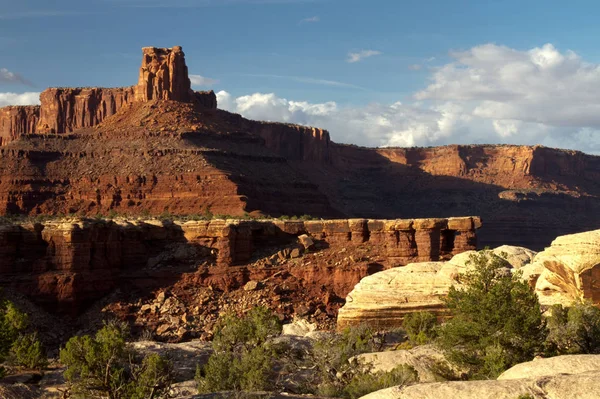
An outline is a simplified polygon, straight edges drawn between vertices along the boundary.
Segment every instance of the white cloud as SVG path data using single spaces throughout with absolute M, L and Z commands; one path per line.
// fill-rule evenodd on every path
M 320 22 L 320 17 L 318 16 L 315 16 L 311 17 L 302 19 L 299 23 L 301 24 L 306 23 L 315 23 Z
M 414 71 L 418 71 L 422 69 L 423 65 L 419 64 L 412 64 L 408 66 L 408 69 Z
M 373 50 L 362 50 L 358 52 L 352 52 L 348 53 L 347 63 L 355 63 L 367 58 L 383 54 L 379 51 Z
M 39 100 L 40 93 L 38 92 L 14 93 L 9 92 L 0 93 L 0 107 L 11 105 L 39 105 L 40 101 Z
M 219 97 L 220 105 L 250 118 L 297 123 L 328 128 L 334 141 L 372 146 L 421 146 L 457 143 L 488 143 L 541 144 L 546 146 L 576 149 L 600 154 L 600 65 L 587 62 L 571 51 L 560 51 L 550 44 L 523 51 L 493 44 L 486 44 L 461 52 L 451 52 L 451 63 L 433 69 L 429 84 L 422 90 L 415 93 L 412 100 L 404 103 L 372 104 L 361 106 L 342 106 L 334 102 L 318 103 L 302 102 L 281 98 L 274 94 L 257 93 L 237 98 L 232 97 L 221 91 Z
M 202 86 L 209 87 L 219 83 L 219 80 L 210 78 L 204 77 L 200 75 L 189 75 L 190 81 L 192 86 Z
M 27 80 L 20 75 L 21 74 L 14 73 L 5 68 L 0 68 L 0 83 L 18 83 L 27 85 L 31 86 L 33 84 Z

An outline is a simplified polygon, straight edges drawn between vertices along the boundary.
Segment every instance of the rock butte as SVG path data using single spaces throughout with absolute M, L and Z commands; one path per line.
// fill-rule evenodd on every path
M 40 95 L 40 106 L 0 107 L 0 213 L 95 215 L 112 211 L 125 214 L 199 213 L 206 212 L 235 215 L 250 213 L 277 215 L 308 214 L 321 217 L 416 218 L 479 215 L 486 221 L 479 233 L 481 245 L 513 244 L 540 250 L 558 235 L 600 228 L 600 158 L 578 152 L 531 146 L 456 145 L 430 148 L 365 148 L 334 143 L 326 130 L 295 125 L 251 121 L 218 109 L 215 93 L 192 91 L 182 47 L 164 48 L 144 47 L 137 85 L 123 88 L 49 88 Z

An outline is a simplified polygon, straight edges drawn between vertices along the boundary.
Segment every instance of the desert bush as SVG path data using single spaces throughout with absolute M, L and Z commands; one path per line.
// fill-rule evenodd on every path
M 108 323 L 96 333 L 94 337 L 88 335 L 72 337 L 60 352 L 60 360 L 67 368 L 64 374 L 74 396 L 82 398 L 95 397 L 105 397 L 110 399 L 141 398 L 157 398 L 163 396 L 169 389 L 172 379 L 172 367 L 169 361 L 157 355 L 150 355 L 143 358 L 128 349 L 126 343 L 127 333 L 119 323 Z
M 29 334 L 20 334 L 11 346 L 10 353 L 10 357 L 13 364 L 30 369 L 40 370 L 47 366 L 48 362 L 46 355 L 41 343 L 38 339 L 36 333 Z
M 370 366 L 358 362 L 354 357 L 362 353 L 375 352 L 381 350 L 381 343 L 375 333 L 365 325 L 345 328 L 342 332 L 316 342 L 311 354 L 312 359 L 317 371 L 316 377 L 313 384 L 316 388 L 315 392 L 323 396 L 347 397 L 346 389 L 354 378 L 360 378 L 359 376 L 368 374 Z
M 526 282 L 521 281 L 519 273 L 503 273 L 504 261 L 487 250 L 472 255 L 470 261 L 473 269 L 458 277 L 464 288 L 451 288 L 446 303 L 453 317 L 440 328 L 438 343 L 445 352 L 449 360 L 469 369 L 470 378 L 495 378 L 501 372 L 515 364 L 530 360 L 540 351 L 547 335 L 547 330 L 536 295 Z
M 410 313 L 405 316 L 403 322 L 403 326 L 407 333 L 410 342 L 415 345 L 423 345 L 432 341 L 437 335 L 436 327 L 437 325 L 437 318 L 432 312 L 416 312 L 414 313 Z
M 213 353 L 204 367 L 198 367 L 196 373 L 199 393 L 205 393 L 229 390 L 236 391 L 258 391 L 270 389 L 274 383 L 273 361 L 276 355 L 276 348 L 267 342 L 268 338 L 280 334 L 281 330 L 280 321 L 265 307 L 255 307 L 243 317 L 239 317 L 233 314 L 228 314 L 221 317 L 216 326 L 213 342 Z
M 595 354 L 600 353 L 600 310 L 591 303 L 583 302 L 566 308 L 561 305 L 554 305 L 551 309 L 550 315 L 548 319 L 549 334 L 546 342 L 547 352 L 548 355 L 564 354 Z

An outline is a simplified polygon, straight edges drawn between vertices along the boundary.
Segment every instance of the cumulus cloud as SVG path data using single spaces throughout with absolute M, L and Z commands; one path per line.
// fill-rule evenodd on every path
M 348 53 L 347 63 L 355 63 L 363 60 L 364 59 L 383 54 L 379 51 L 373 50 L 360 50 L 362 51 Z
M 40 93 L 38 92 L 14 93 L 9 92 L 0 93 L 0 107 L 11 105 L 37 105 L 41 102 L 39 100 Z
M 494 44 L 486 44 L 460 52 L 450 52 L 451 62 L 432 69 L 429 83 L 413 95 L 409 101 L 384 104 L 375 103 L 362 106 L 343 106 L 334 102 L 314 103 L 282 98 L 273 93 L 256 93 L 236 98 L 223 91 L 218 94 L 220 106 L 250 118 L 297 123 L 327 128 L 335 141 L 370 146 L 418 146 L 477 143 L 541 144 L 545 146 L 578 149 L 590 153 L 600 153 L 600 65 L 587 62 L 572 51 L 560 51 L 550 44 L 522 51 Z
M 18 83 L 30 86 L 32 86 L 31 82 L 21 76 L 20 74 L 12 72 L 5 68 L 0 68 L 0 83 Z
M 404 105 L 398 102 L 390 105 L 373 104 L 363 107 L 341 107 L 336 102 L 314 103 L 290 100 L 278 97 L 273 93 L 259 93 L 233 98 L 228 92 L 220 91 L 217 95 L 219 107 L 242 115 L 251 119 L 284 122 L 323 127 L 333 133 L 335 141 L 370 146 L 394 145 L 399 146 L 410 146 L 434 142 L 451 133 L 453 127 L 461 119 L 450 114 L 442 107 L 436 110 L 424 109 L 410 105 Z
M 215 79 L 208 78 L 200 75 L 189 75 L 189 78 L 192 86 L 202 86 L 209 87 L 219 83 L 219 80 Z

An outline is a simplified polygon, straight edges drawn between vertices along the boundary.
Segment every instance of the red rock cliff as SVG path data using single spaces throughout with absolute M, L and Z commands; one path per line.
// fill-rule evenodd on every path
M 23 134 L 34 133 L 39 119 L 40 110 L 40 106 L 7 106 L 9 107 L 0 108 L 0 145 L 3 145 L 13 140 Z
M 133 87 L 123 88 L 50 88 L 41 93 L 40 98 L 41 104 L 39 121 L 37 125 L 36 133 L 69 133 L 81 128 L 94 126 L 133 102 L 134 98 L 134 92 Z

